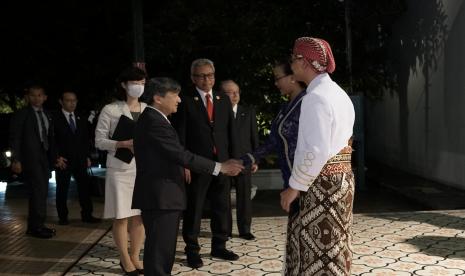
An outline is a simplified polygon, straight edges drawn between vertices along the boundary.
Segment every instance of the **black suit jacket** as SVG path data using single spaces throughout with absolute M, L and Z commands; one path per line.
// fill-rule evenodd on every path
M 10 145 L 12 153 L 12 160 L 21 162 L 23 168 L 28 169 L 36 167 L 43 162 L 45 153 L 49 163 L 49 167 L 53 165 L 56 159 L 56 155 L 54 137 L 54 127 L 52 118 L 48 112 L 44 110 L 44 113 L 47 117 L 49 126 L 48 131 L 48 136 L 49 148 L 47 152 L 44 151 L 39 132 L 38 120 L 34 110 L 30 105 L 17 111 L 13 116 L 10 123 Z
M 76 125 L 76 131 L 77 132 L 73 133 L 70 127 L 66 117 L 61 110 L 54 114 L 54 120 L 55 138 L 57 155 L 65 158 L 69 160 L 75 160 L 83 164 L 86 164 L 86 160 L 90 153 L 90 141 L 88 133 L 87 121 L 75 113 L 74 117 Z
M 183 168 L 186 167 L 201 173 L 212 174 L 215 167 L 215 162 L 194 154 L 186 150 L 181 144 L 176 132 L 167 119 L 162 116 L 159 112 L 149 106 L 139 117 L 136 127 L 134 139 L 134 146 L 137 172 L 136 177 L 132 203 L 132 208 L 144 210 L 152 209 L 165 210 L 184 210 L 186 207 L 186 193 L 185 189 Z
M 235 130 L 237 141 L 237 152 L 239 156 L 252 152 L 258 147 L 258 133 L 255 110 L 253 108 L 239 105 L 237 107 L 235 122 Z
M 181 95 L 181 102 L 178 107 L 178 111 L 173 117 L 173 123 L 179 135 L 181 143 L 190 151 L 196 154 L 209 158 L 214 158 L 213 147 L 216 146 L 218 161 L 222 162 L 235 156 L 235 135 L 233 127 L 234 123 L 234 117 L 230 100 L 224 93 L 215 91 L 213 92 L 214 122 L 210 123 L 205 106 L 199 94 L 195 88 Z

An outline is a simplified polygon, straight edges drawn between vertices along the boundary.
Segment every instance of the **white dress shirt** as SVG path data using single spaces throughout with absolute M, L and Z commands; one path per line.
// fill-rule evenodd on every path
M 299 121 L 299 126 L 297 146 L 294 159 L 292 174 L 289 181 L 290 186 L 296 190 L 307 191 L 317 177 L 328 160 L 339 153 L 344 147 L 348 146 L 348 142 L 353 132 L 353 127 L 355 119 L 355 111 L 351 100 L 344 90 L 333 81 L 327 73 L 319 75 L 311 81 L 307 89 L 307 93 L 304 97 L 302 103 Z
M 72 114 L 75 124 L 76 124 L 76 118 L 74 113 L 72 112 L 64 111 L 66 110 L 62 109 L 62 113 L 63 113 L 69 125 L 70 121 L 69 120 L 69 115 Z
M 211 99 L 212 107 L 214 102 L 213 99 L 213 91 L 211 90 L 207 92 L 199 89 L 197 86 L 196 89 L 200 96 L 203 102 L 205 107 L 206 107 L 206 99 L 205 94 L 209 94 Z
M 236 118 L 237 111 L 238 107 L 237 103 L 236 105 L 234 105 L 232 109 L 234 114 L 234 118 Z
M 42 119 L 44 123 L 46 130 L 45 132 L 48 134 L 49 124 L 48 118 L 42 108 L 39 108 L 32 106 L 35 112 L 35 115 L 38 121 L 38 124 L 39 134 L 41 142 L 45 141 L 44 140 L 44 138 L 42 136 L 42 127 L 41 122 L 40 120 Z M 38 112 L 40 111 L 42 115 L 41 115 Z M 40 116 L 42 117 L 41 119 L 40 117 Z

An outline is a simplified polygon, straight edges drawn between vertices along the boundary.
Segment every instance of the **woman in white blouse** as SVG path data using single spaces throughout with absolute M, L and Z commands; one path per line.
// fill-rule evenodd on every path
M 125 148 L 133 151 L 133 140 L 119 141 L 113 140 L 112 137 L 119 120 L 122 115 L 136 121 L 146 106 L 146 104 L 139 102 L 139 97 L 143 94 L 146 74 L 143 70 L 135 67 L 130 67 L 122 71 L 117 81 L 117 90 L 125 99 L 125 101 L 116 101 L 105 106 L 102 110 L 99 117 L 95 132 L 95 144 L 97 148 L 107 151 L 105 194 L 104 218 L 114 218 L 112 230 L 113 238 L 120 254 L 120 264 L 121 268 L 126 275 L 138 275 L 143 273 L 143 267 L 139 257 L 141 248 L 144 240 L 144 229 L 140 214 L 140 210 L 135 209 L 131 209 L 132 198 L 136 174 L 136 170 L 135 157 L 128 164 L 114 156 L 118 148 Z M 131 244 L 128 253 L 128 231 Z
M 352 211 L 354 192 L 354 178 L 351 167 L 351 149 L 349 143 L 352 133 L 355 117 L 353 105 L 348 95 L 329 76 L 335 69 L 335 63 L 329 43 L 322 39 L 303 36 L 295 41 L 291 66 L 296 80 L 303 81 L 308 85 L 307 92 L 302 101 L 298 137 L 292 172 L 289 182 L 290 187 L 281 193 L 281 206 L 287 211 L 294 200 L 299 200 L 300 209 L 289 219 L 289 230 L 286 251 L 285 275 L 350 275 L 352 259 L 351 241 Z

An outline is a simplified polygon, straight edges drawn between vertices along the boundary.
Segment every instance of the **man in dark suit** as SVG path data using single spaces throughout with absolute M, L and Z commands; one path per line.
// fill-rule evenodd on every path
M 256 114 L 254 108 L 239 105 L 240 97 L 240 87 L 232 80 L 226 80 L 221 83 L 221 90 L 230 98 L 235 119 L 235 136 L 237 139 L 236 146 L 239 156 L 252 152 L 258 147 L 258 132 L 256 120 Z M 234 177 L 230 177 L 231 183 L 235 187 L 236 193 L 237 224 L 240 237 L 247 240 L 251 240 L 255 239 L 254 235 L 251 232 L 252 208 L 251 193 L 251 170 L 247 170 Z M 230 212 L 229 229 L 229 233 L 232 233 L 232 218 Z
M 55 142 L 56 140 L 58 158 L 63 166 L 56 168 L 56 180 L 57 184 L 56 191 L 56 206 L 60 225 L 65 225 L 69 224 L 68 215 L 67 201 L 71 175 L 76 179 L 79 201 L 81 208 L 81 218 L 83 222 L 90 223 L 99 223 L 101 220 L 92 216 L 93 208 L 91 197 L 90 181 L 87 172 L 87 168 L 91 166 L 90 155 L 90 141 L 88 133 L 87 122 L 75 113 L 78 101 L 75 93 L 71 91 L 64 91 L 59 102 L 63 109 L 54 115 Z
M 141 209 L 146 235 L 144 250 L 144 275 L 170 275 L 174 261 L 179 221 L 182 212 L 186 207 L 186 196 L 184 178 L 184 167 L 208 175 L 217 175 L 221 172 L 231 175 L 236 175 L 244 168 L 237 161 L 229 160 L 221 164 L 189 152 L 181 145 L 176 131 L 171 125 L 167 117 L 171 114 L 176 112 L 180 102 L 179 93 L 181 88 L 177 82 L 168 78 L 153 78 L 147 82 L 145 90 L 148 106 L 140 116 L 136 126 L 134 141 L 134 147 L 137 169 L 132 205 L 132 209 Z
M 27 90 L 26 98 L 28 106 L 16 112 L 12 118 L 10 125 L 10 145 L 12 153 L 12 162 L 11 169 L 15 174 L 23 173 L 26 184 L 29 190 L 28 222 L 26 234 L 40 238 L 51 238 L 55 233 L 55 229 L 46 227 L 45 225 L 47 202 L 48 187 L 51 169 L 56 160 L 56 154 L 54 150 L 54 139 L 53 122 L 48 112 L 43 109 L 43 104 L 47 98 L 43 87 L 39 85 L 31 85 Z
M 212 91 L 215 81 L 215 70 L 213 62 L 207 59 L 196 59 L 191 66 L 191 79 L 196 88 L 182 94 L 180 107 L 173 119 L 182 144 L 190 151 L 201 156 L 221 162 L 233 157 L 234 149 L 233 115 L 230 100 L 224 93 Z M 228 238 L 228 213 L 230 209 L 230 185 L 227 177 L 223 175 L 215 176 L 204 174 L 192 173 L 186 169 L 187 195 L 187 207 L 183 217 L 183 237 L 186 244 L 185 250 L 187 257 L 187 262 L 190 267 L 197 268 L 204 266 L 199 254 L 200 248 L 198 240 L 203 209 L 207 196 L 210 202 L 212 241 L 211 256 L 227 260 L 236 260 L 240 257 L 233 252 L 226 249 L 225 244 Z

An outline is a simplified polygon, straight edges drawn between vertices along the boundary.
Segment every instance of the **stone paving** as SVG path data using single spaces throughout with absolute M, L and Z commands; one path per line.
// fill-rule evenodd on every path
M 465 275 L 465 211 L 461 192 L 435 183 L 398 174 L 384 168 L 375 179 L 371 177 L 371 185 L 369 191 L 356 191 L 354 208 L 353 275 Z M 79 205 L 76 198 L 76 191 L 70 190 L 71 225 L 67 226 L 56 225 L 57 220 L 54 199 L 55 190 L 53 180 L 50 184 L 47 225 L 57 228 L 57 236 L 49 241 L 24 236 L 27 205 L 25 189 L 21 185 L 0 183 L 0 275 L 62 275 L 67 272 L 67 275 L 121 275 L 117 254 L 113 244 L 110 229 L 111 221 L 107 221 L 97 226 L 85 225 L 79 221 Z M 279 191 L 260 190 L 254 200 L 254 213 L 253 230 L 258 239 L 252 242 L 233 237 L 227 244 L 242 256 L 237 262 L 227 262 L 209 257 L 210 250 L 208 219 L 203 222 L 202 252 L 205 266 L 198 270 L 193 270 L 186 266 L 182 238 L 178 242 L 178 252 L 172 275 L 281 275 L 284 240 L 284 233 L 286 221 L 285 214 L 279 207 Z M 100 216 L 102 211 L 103 197 L 94 197 L 95 216 Z M 442 211 L 421 211 L 434 209 Z
M 465 275 L 465 210 L 446 211 L 408 212 L 359 214 L 354 215 L 354 229 L 353 248 L 354 254 L 352 275 L 390 275 L 394 276 L 411 275 Z M 209 227 L 208 220 L 203 220 L 202 227 L 204 235 L 200 240 L 202 247 L 201 253 L 205 264 L 202 268 L 196 270 L 186 266 L 185 256 L 182 252 L 184 245 L 182 238 L 178 239 L 176 262 L 173 269 L 172 275 L 281 275 L 282 261 L 284 253 L 286 217 L 263 217 L 254 219 L 253 232 L 258 239 L 254 241 L 246 241 L 234 236 L 226 245 L 240 255 L 240 259 L 236 261 L 224 261 L 210 257 L 210 240 L 208 236 Z M 107 233 L 104 238 L 65 275 L 120 275 L 118 255 L 112 242 L 111 233 Z

